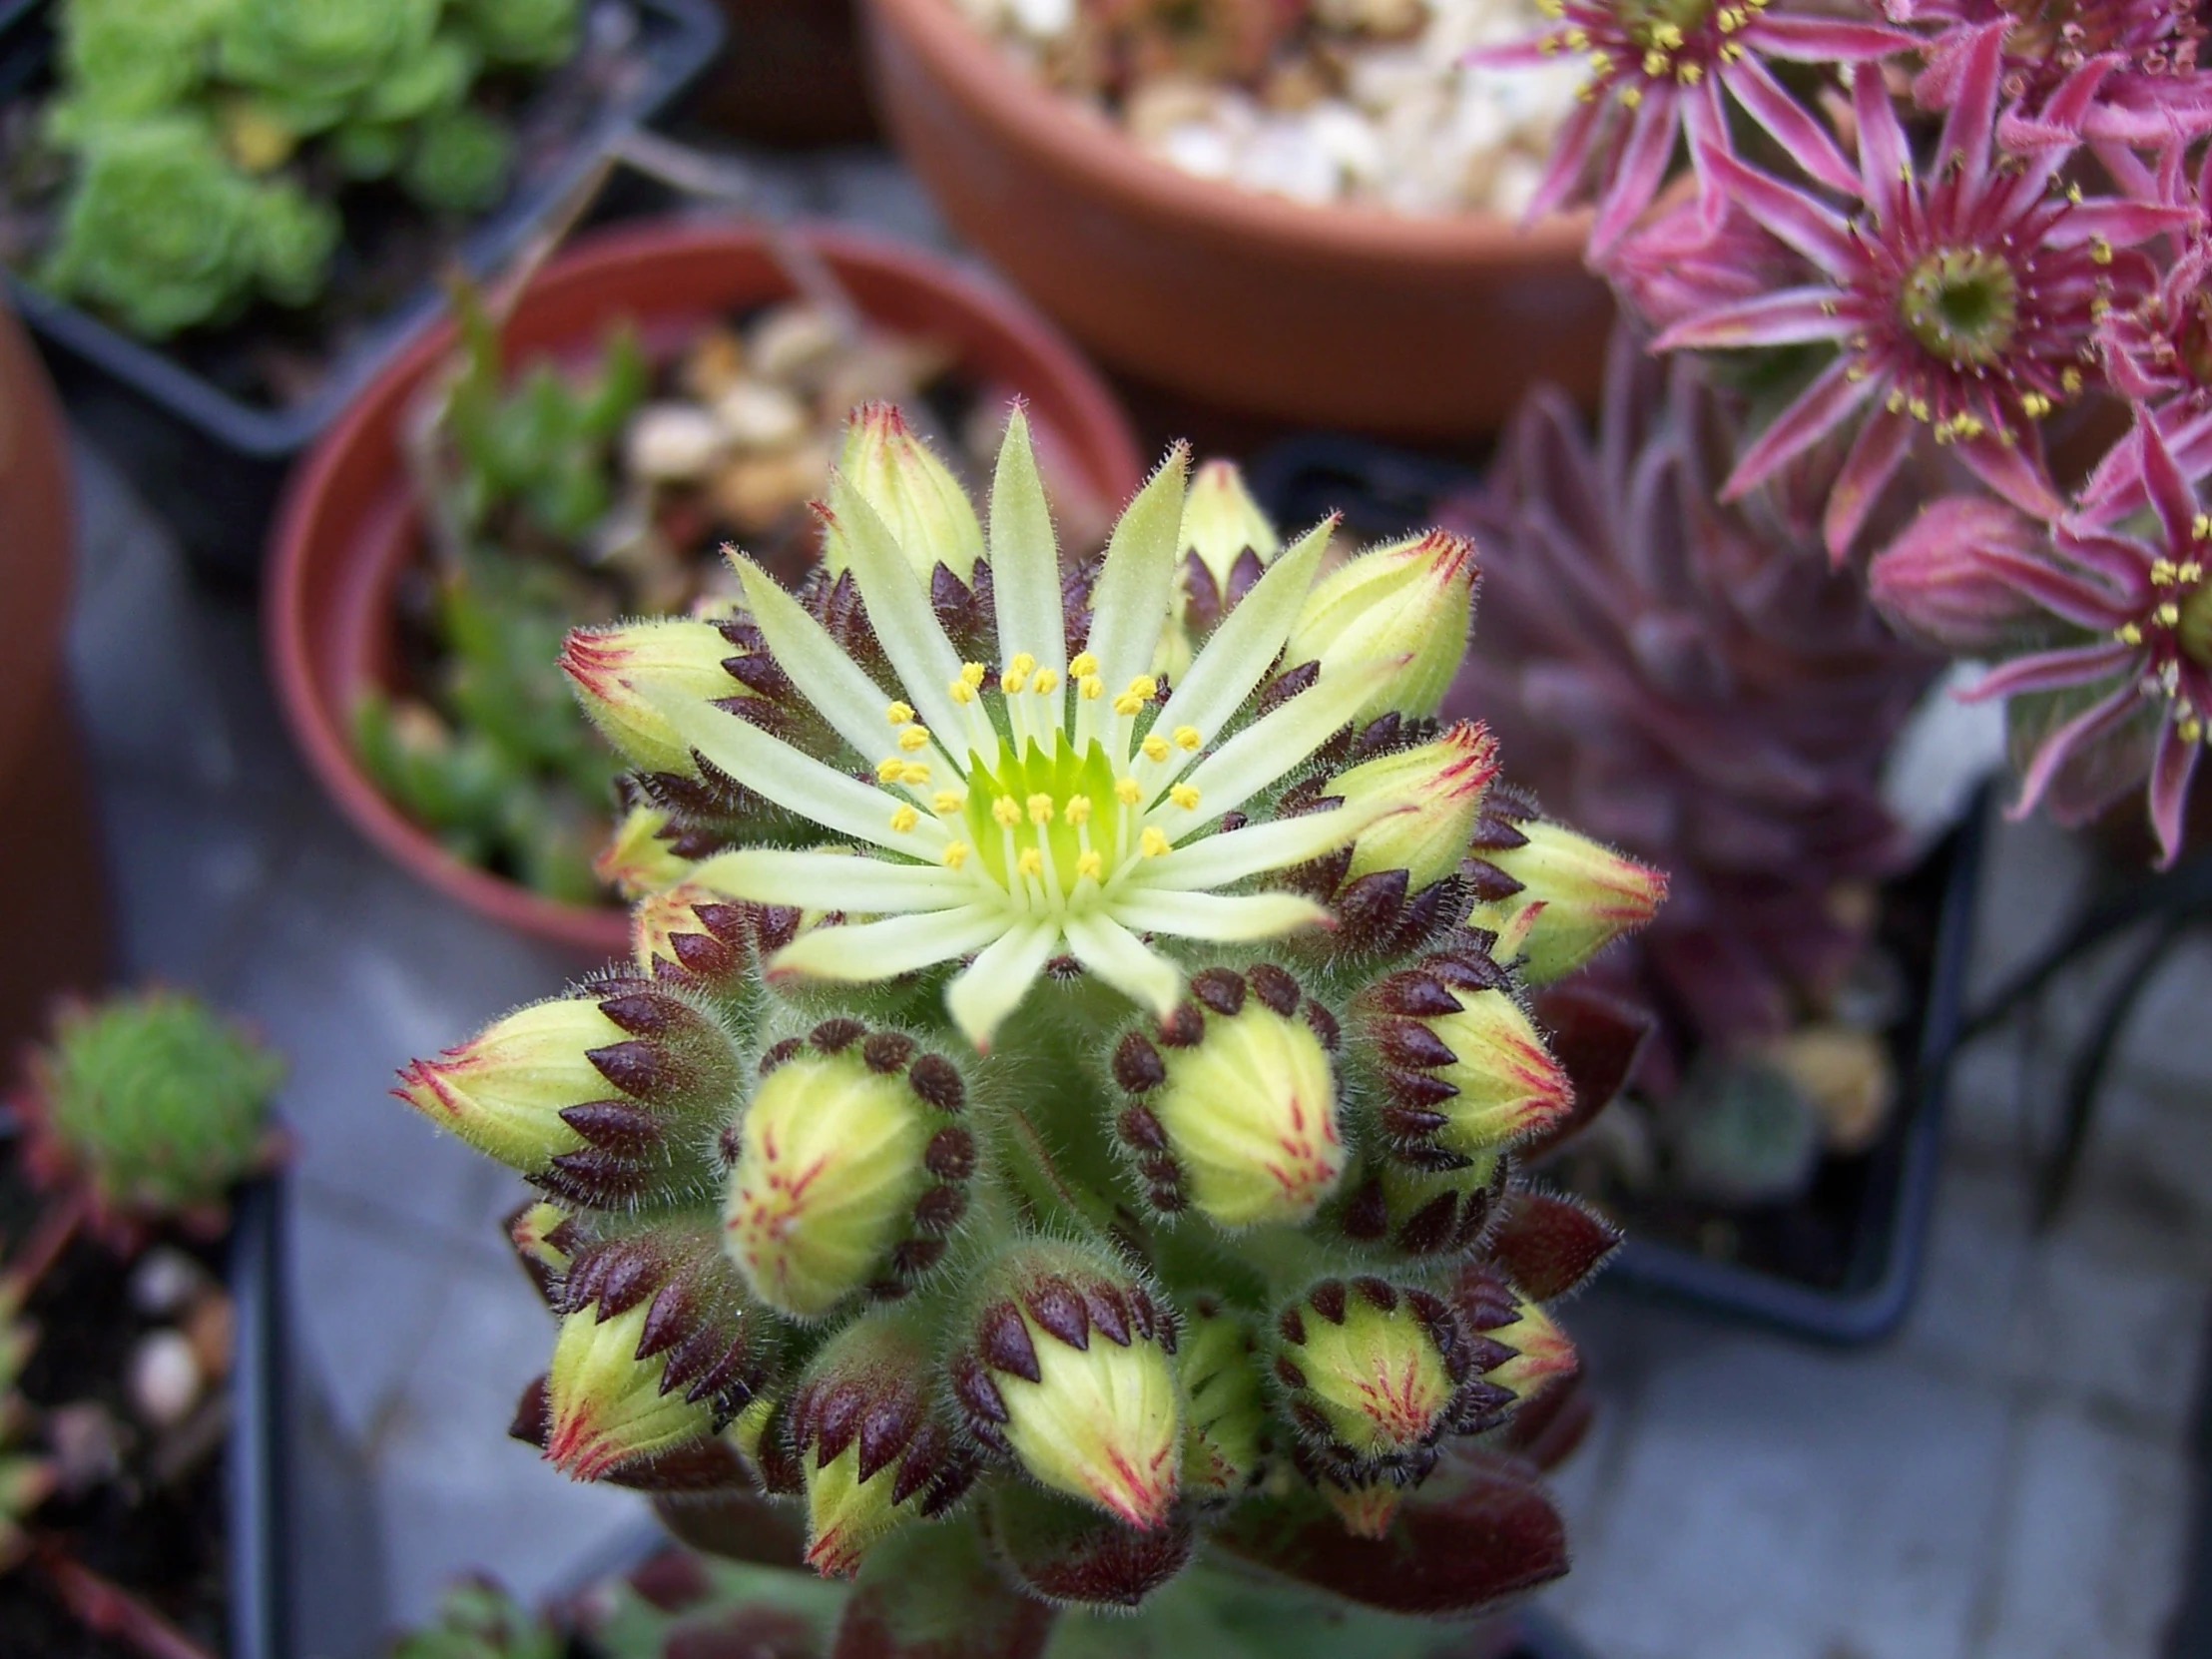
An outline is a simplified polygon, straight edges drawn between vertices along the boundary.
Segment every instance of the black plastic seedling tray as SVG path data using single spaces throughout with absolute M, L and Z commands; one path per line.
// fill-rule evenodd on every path
M 1638 1232 L 1634 1224 L 1608 1280 L 1657 1291 L 1800 1336 L 1838 1344 L 1862 1344 L 1885 1336 L 1903 1320 L 1918 1286 L 1930 1227 L 1951 1055 L 1957 1044 L 1985 816 L 1977 810 L 1913 871 L 1886 889 L 1894 900 L 1919 907 L 1929 943 L 1920 960 L 1906 962 L 1917 1014 L 1899 1027 L 1897 1055 L 1902 1105 L 1881 1142 L 1835 1177 L 1848 1210 L 1841 1271 L 1818 1283 L 1703 1254 Z M 1426 526 L 1439 503 L 1474 486 L 1477 476 L 1462 465 L 1354 438 L 1319 435 L 1286 440 L 1260 455 L 1248 471 L 1256 494 L 1280 522 L 1303 525 L 1340 510 L 1351 530 L 1368 539 L 1399 535 Z
M 274 503 L 290 464 L 444 305 L 436 282 L 424 282 L 341 349 L 311 396 L 283 408 L 248 399 L 212 381 L 160 346 L 141 341 L 8 272 L 8 297 L 37 335 L 75 418 L 129 474 L 148 501 L 176 530 L 201 571 L 235 581 L 254 578 Z M 522 248 L 574 194 L 622 134 L 662 113 L 713 59 L 723 42 L 723 19 L 714 0 L 627 0 L 640 20 L 635 45 L 646 70 L 630 93 L 597 113 L 558 162 L 539 171 L 461 241 L 459 262 L 478 276 L 495 270 Z M 0 0 L 0 104 L 31 96 L 46 83 L 54 46 L 50 19 L 54 0 Z

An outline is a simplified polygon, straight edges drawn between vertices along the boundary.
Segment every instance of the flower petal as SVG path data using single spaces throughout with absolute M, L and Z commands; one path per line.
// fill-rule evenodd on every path
M 1389 808 L 1373 804 L 1362 807 L 1342 807 L 1216 833 L 1137 865 L 1126 878 L 1128 892 L 1148 888 L 1179 893 L 1221 887 L 1256 874 L 1301 863 L 1347 844 L 1372 825 L 1412 808 Z M 1117 882 L 1117 904 L 1124 888 Z
M 1001 661 L 1026 650 L 1039 665 L 1064 680 L 1067 663 L 1061 580 L 1056 538 L 1024 411 L 1017 403 L 1010 415 L 997 459 L 989 508 L 989 558 Z
M 1114 528 L 1093 593 L 1087 650 L 1096 658 L 1110 698 L 1151 666 L 1172 605 L 1189 457 L 1189 446 L 1178 443 L 1126 508 Z
M 750 724 L 696 697 L 645 686 L 642 692 L 671 723 L 680 738 L 713 766 L 765 798 L 838 833 L 933 863 L 950 837 L 934 818 L 922 817 L 911 830 L 891 830 L 889 819 L 901 804 L 895 797 L 851 779 Z
M 1724 154 L 1714 154 L 1707 163 L 1714 186 L 1736 202 L 1783 242 L 1794 248 L 1830 276 L 1841 277 L 1852 268 L 1856 257 L 1845 220 L 1803 193 Z
M 1163 1016 L 1172 1011 L 1181 992 L 1183 974 L 1175 963 L 1149 947 L 1110 914 L 1070 915 L 1064 926 L 1070 949 L 1085 966 L 1130 999 Z
M 2001 75 L 2003 38 L 2011 20 L 2001 17 L 1968 34 L 1955 91 L 1935 153 L 1948 162 L 1955 157 L 1961 196 L 1970 202 L 1977 196 L 1987 174 L 1999 81 Z
M 1867 62 L 1916 46 L 1915 38 L 1904 31 L 1873 23 L 1811 15 L 1784 15 L 1757 13 L 1744 39 L 1764 57 L 1797 62 Z
M 2167 545 L 2177 558 L 2185 556 L 2192 546 L 2198 509 L 2195 491 L 2177 463 L 2166 439 L 2155 422 L 2139 413 L 2142 476 L 2145 491 L 2164 531 Z
M 1863 189 L 1877 224 L 1886 227 L 1897 227 L 1903 195 L 1912 174 L 1911 152 L 1879 65 L 1865 64 L 1855 72 L 1853 80 L 1854 109 L 1858 126 Z
M 911 564 L 865 498 L 838 473 L 830 481 L 830 512 L 844 535 L 851 570 L 865 604 L 868 623 L 900 680 L 907 697 L 948 752 L 957 754 L 963 741 L 990 752 L 991 738 L 975 704 L 964 709 L 953 703 L 946 689 L 960 672 L 961 661 L 937 621 L 930 600 Z
M 2090 645 L 2043 651 L 2013 659 L 1987 672 L 1981 679 L 1953 694 L 1961 701 L 1971 703 L 2082 684 L 2126 669 L 2139 650 L 2113 640 Z
M 1912 439 L 1914 423 L 1905 416 L 1878 409 L 1864 424 L 1832 488 L 1824 515 L 1824 535 L 1831 560 L 1840 567 L 1873 506 L 1904 460 Z
M 816 927 L 777 952 L 766 965 L 771 983 L 792 975 L 849 982 L 869 982 L 897 976 L 983 948 L 1018 923 L 1002 906 L 972 905 L 952 909 L 900 916 L 858 924 Z
M 1776 417 L 1739 459 L 1721 493 L 1724 501 L 1738 498 L 1760 484 L 1851 416 L 1875 389 L 1876 377 L 1851 378 L 1852 359 L 1840 357 L 1812 382 L 1789 407 Z
M 1315 684 L 1258 720 L 1207 756 L 1182 782 L 1199 792 L 1197 808 L 1155 804 L 1145 817 L 1146 825 L 1159 827 L 1172 842 L 1238 807 L 1299 765 L 1354 717 L 1371 696 L 1397 671 L 1403 659 L 1381 659 L 1353 664 L 1333 672 L 1325 671 Z
M 1587 258 L 1599 258 L 1626 233 L 1655 198 L 1674 150 L 1680 124 L 1679 96 L 1671 84 L 1653 83 L 1647 89 L 1632 118 L 1628 136 L 1613 167 L 1588 238 Z
M 1685 348 L 1734 348 L 1842 338 L 1855 326 L 1835 313 L 1835 289 L 1825 286 L 1800 286 L 1729 302 L 1686 318 L 1665 330 L 1653 343 L 1652 350 L 1663 351 Z
M 860 754 L 874 759 L 887 751 L 895 735 L 884 719 L 890 700 L 775 579 L 746 557 L 731 558 L 744 590 L 747 608 L 777 663 L 809 703 Z
M 2073 716 L 2048 736 L 2037 749 L 2023 776 L 2019 798 L 2007 811 L 2007 816 L 2017 820 L 2032 812 L 2065 762 L 2079 749 L 2122 723 L 2139 704 L 2139 695 L 2134 684 L 2124 682 L 2104 698 Z
M 1957 457 L 1988 487 L 2029 515 L 2048 520 L 2062 516 L 2065 507 L 2049 480 L 2041 458 L 2039 440 L 2032 429 L 2024 438 L 2007 444 L 1992 432 L 1956 444 Z
M 720 852 L 700 862 L 686 878 L 737 899 L 814 909 L 879 914 L 948 909 L 990 898 L 977 876 L 936 865 L 899 863 L 853 853 L 750 847 Z
M 1334 919 L 1327 907 L 1302 895 L 1285 892 L 1224 894 L 1207 891 L 1149 891 L 1141 888 L 1116 898 L 1110 909 L 1116 919 L 1131 928 L 1217 942 L 1236 942 L 1275 937 L 1305 925 L 1328 924 Z
M 1283 552 L 1207 640 L 1194 662 L 1174 688 L 1155 726 L 1164 732 L 1189 724 L 1210 740 L 1274 665 L 1313 585 L 1314 574 L 1338 521 L 1333 515 Z
M 1727 89 L 1753 118 L 1778 140 L 1797 165 L 1818 182 L 1847 195 L 1856 195 L 1860 185 L 1859 172 L 1848 162 L 1825 127 L 1777 81 L 1756 56 L 1748 54 L 1720 72 Z
M 956 1024 L 979 1052 L 987 1052 L 996 1029 L 1023 999 L 1061 938 L 1057 920 L 1017 921 L 992 942 L 947 986 L 946 1006 Z
M 2160 867 L 2170 867 L 2180 849 L 2183 836 L 2183 816 L 2190 784 L 2202 750 L 2201 744 L 2184 740 L 2170 716 L 2161 724 L 2152 766 L 2149 793 L 2150 818 L 2161 848 Z

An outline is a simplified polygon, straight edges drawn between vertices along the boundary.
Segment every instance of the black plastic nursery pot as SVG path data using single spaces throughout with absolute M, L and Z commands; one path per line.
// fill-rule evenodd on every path
M 1714 1215 L 1751 1244 L 1740 1259 L 1688 1247 L 1625 1215 L 1628 1237 L 1607 1281 L 1647 1289 L 1807 1338 L 1844 1345 L 1870 1343 L 1897 1328 L 1909 1309 L 1921 1276 L 1940 1155 L 1941 1125 L 1951 1054 L 1960 1041 L 1963 992 L 1985 819 L 1977 808 L 1914 868 L 1883 888 L 1885 912 L 1908 938 L 1899 954 L 1911 1011 L 1891 1036 L 1899 1103 L 1878 1142 L 1855 1158 L 1825 1160 L 1806 1202 Z M 1260 455 L 1247 470 L 1255 492 L 1280 523 L 1305 525 L 1334 510 L 1362 537 L 1396 536 L 1428 524 L 1439 501 L 1470 489 L 1476 476 L 1458 464 L 1347 437 L 1317 435 L 1287 440 Z M 1752 1265 L 1761 1255 L 1782 1256 L 1812 1210 L 1818 1210 L 1819 1244 L 1822 1271 L 1799 1276 Z
M 13 304 L 37 336 L 73 416 L 120 465 L 179 536 L 198 569 L 223 580 L 252 582 L 258 571 L 269 518 L 289 465 L 417 333 L 442 313 L 445 299 L 436 281 L 424 280 L 335 352 L 310 396 L 282 406 L 246 395 L 182 359 L 176 351 L 141 341 L 9 271 L 4 275 Z M 594 114 L 555 159 L 535 170 L 458 244 L 457 262 L 478 276 L 499 270 L 557 215 L 625 133 L 662 114 L 715 58 L 725 34 L 716 0 L 622 0 L 638 19 L 637 35 L 627 48 L 641 66 L 633 85 Z M 51 15 L 55 0 L 0 0 L 0 106 L 34 94 L 47 82 L 54 48 Z M 248 332 L 256 325 L 252 316 L 232 332 Z

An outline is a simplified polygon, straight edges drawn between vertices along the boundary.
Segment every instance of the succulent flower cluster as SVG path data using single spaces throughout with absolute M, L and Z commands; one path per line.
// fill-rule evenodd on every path
M 577 0 L 66 0 L 59 10 L 61 90 L 46 111 L 47 136 L 73 159 L 75 175 L 41 278 L 60 292 L 98 304 L 134 332 L 153 339 L 231 316 L 256 296 L 297 307 L 320 294 L 341 228 L 322 188 L 335 181 L 391 180 L 430 210 L 466 214 L 492 205 L 506 187 L 512 144 L 507 128 L 472 96 L 485 75 L 550 67 L 576 50 L 581 14 Z
M 1332 525 L 1281 540 L 1230 469 L 1168 455 L 1093 560 L 1062 557 L 1017 408 L 982 517 L 891 409 L 863 408 L 823 510 L 826 562 L 796 596 L 740 558 L 741 610 L 579 633 L 566 658 L 584 706 L 635 768 L 636 958 L 405 1069 L 400 1097 L 538 1187 L 511 1236 L 561 1322 L 548 1375 L 525 1395 L 515 1429 L 566 1471 L 715 1504 L 788 1497 L 805 1508 L 806 1558 L 828 1575 L 906 1549 L 995 1562 L 972 1618 L 1043 1630 L 1048 1604 L 1135 1607 L 1209 1545 L 1399 1611 L 1458 1611 L 1564 1570 L 1563 1537 L 1529 1464 L 1572 1441 L 1574 1355 L 1543 1308 L 1609 1254 L 1612 1229 L 1515 1177 L 1516 1157 L 1581 1125 L 1613 1092 L 1642 1028 L 1595 1001 L 1539 1024 L 1526 993 L 1651 916 L 1664 878 L 1555 825 L 1532 826 L 1515 907 L 1477 908 L 1496 879 L 1467 855 L 1501 795 L 1498 747 L 1479 726 L 1433 718 L 1464 652 L 1476 565 L 1467 539 L 1437 532 L 1325 565 Z M 865 1574 L 848 1618 L 904 1621 L 936 1570 Z
M 27 1085 L 13 1100 L 26 1139 L 25 1163 L 43 1183 L 79 1192 L 97 1223 L 123 1233 L 151 1220 L 195 1220 L 218 1214 L 235 1184 L 270 1167 L 282 1150 L 269 1110 L 284 1068 L 281 1059 L 185 993 L 157 990 L 65 1006 L 55 1018 L 50 1044 L 30 1055 Z
M 1714 352 L 1762 396 L 1722 489 L 1735 500 L 1771 482 L 1798 493 L 1818 478 L 1827 492 L 1821 539 L 1839 563 L 1879 540 L 1874 520 L 1902 474 L 1948 494 L 1876 562 L 1877 592 L 1894 621 L 1962 655 L 2023 655 L 1980 691 L 2009 698 L 2027 810 L 2044 798 L 2069 821 L 2096 812 L 2150 778 L 2153 825 L 2170 860 L 2204 724 L 2191 683 L 2212 656 L 2171 620 L 2193 591 L 2196 539 L 2166 521 L 2212 469 L 2212 340 L 2204 291 L 2212 75 L 2204 10 L 2181 0 L 1906 0 L 1821 6 L 1556 0 L 1556 23 L 1505 56 L 1530 64 L 1577 52 L 1591 61 L 1584 115 L 1562 146 L 1538 206 L 1597 200 L 1590 260 L 1656 334 L 1654 349 Z M 2123 431 L 2099 461 L 2072 454 Z

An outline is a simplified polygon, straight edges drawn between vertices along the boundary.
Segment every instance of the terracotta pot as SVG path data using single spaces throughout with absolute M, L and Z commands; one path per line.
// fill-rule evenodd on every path
M 1420 438 L 1452 438 L 1496 429 L 1529 383 L 1548 378 L 1594 400 L 1611 309 L 1606 289 L 1580 266 L 1586 217 L 1555 218 L 1524 233 L 1495 215 L 1414 218 L 1367 208 L 1313 207 L 1192 177 L 1145 154 L 1120 131 L 1028 77 L 944 0 L 865 0 L 864 29 L 880 116 L 952 224 L 1076 336 L 1119 369 L 1199 399 L 1292 421 Z
M 69 461 L 59 413 L 42 369 L 11 314 L 0 306 L 0 618 L 6 624 L 6 650 L 0 652 L 0 906 L 13 948 L 0 953 L 0 1075 L 12 1064 L 15 1048 L 41 1030 L 47 1001 L 62 989 L 97 991 L 104 979 L 109 957 L 102 855 L 87 775 L 67 691 L 63 651 L 69 601 L 73 536 Z
M 516 929 L 602 957 L 628 950 L 628 928 L 621 909 L 556 902 L 456 858 L 385 800 L 356 762 L 348 716 L 362 687 L 390 682 L 395 661 L 392 595 L 396 578 L 419 550 L 419 519 L 397 444 L 398 427 L 418 388 L 452 346 L 452 329 L 441 324 L 375 380 L 317 445 L 290 483 L 276 529 L 266 625 L 272 672 L 287 722 L 309 765 L 347 819 L 397 862 L 461 903 Z M 1057 334 L 1015 300 L 924 254 L 838 231 L 802 232 L 866 316 L 890 329 L 942 339 L 988 395 L 1025 395 L 1044 459 L 1064 492 L 1092 491 L 1098 504 L 1117 504 L 1142 482 L 1143 462 L 1125 416 L 1098 378 Z M 512 358 L 588 353 L 618 317 L 635 321 L 648 352 L 666 360 L 712 321 L 792 295 L 793 286 L 755 232 L 739 227 L 652 223 L 587 238 L 542 271 L 510 321 L 505 339 Z

